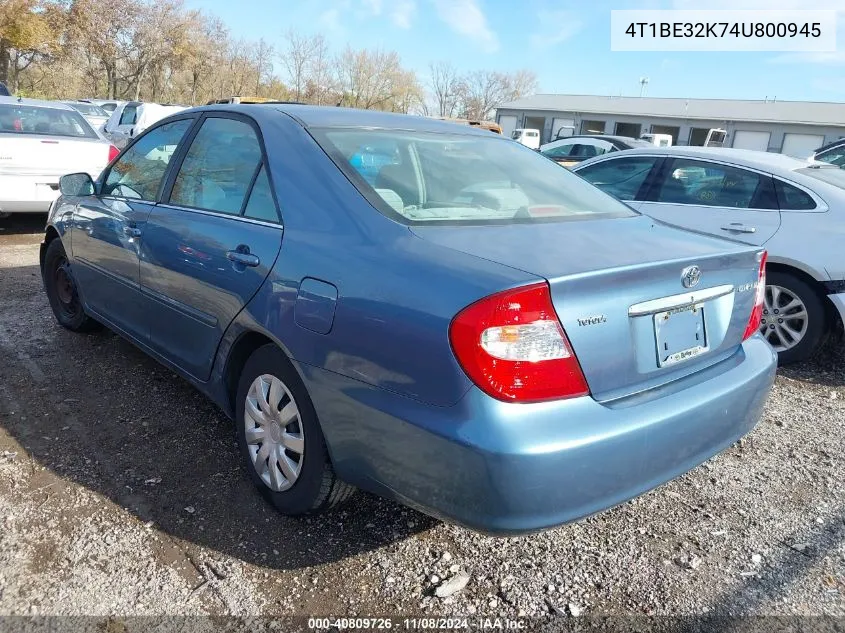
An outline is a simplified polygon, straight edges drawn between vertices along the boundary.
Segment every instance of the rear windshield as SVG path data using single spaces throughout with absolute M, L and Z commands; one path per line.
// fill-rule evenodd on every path
M 537 152 L 498 136 L 492 136 L 389 130 L 333 129 L 311 130 L 317 140 L 367 199 L 386 215 L 406 224 L 460 223 L 506 224 L 602 217 L 625 217 L 636 215 L 630 208 Z
M 83 103 L 71 103 L 73 104 L 68 104 L 76 110 L 84 115 L 90 116 L 103 117 L 107 118 L 109 114 L 99 106 L 93 104 Z
M 832 165 L 822 167 L 804 168 L 796 170 L 798 173 L 809 176 L 840 188 L 845 189 L 845 168 L 839 168 Z
M 79 113 L 74 111 L 25 105 L 5 105 L 0 105 L 0 133 L 49 135 L 82 138 L 98 138 L 95 132 Z

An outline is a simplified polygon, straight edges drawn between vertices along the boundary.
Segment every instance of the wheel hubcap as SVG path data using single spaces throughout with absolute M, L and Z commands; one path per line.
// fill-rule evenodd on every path
M 761 333 L 776 351 L 781 352 L 792 348 L 801 342 L 806 333 L 808 325 L 808 316 L 806 307 L 799 297 L 787 288 L 775 285 L 767 285 L 765 291 L 765 303 L 760 328 Z
M 68 270 L 68 261 L 62 260 L 56 268 L 54 275 L 56 293 L 60 301 L 67 306 L 73 303 L 74 296 L 74 286 Z
M 246 396 L 244 421 L 246 440 L 254 469 L 266 486 L 277 492 L 289 489 L 296 481 L 301 471 L 304 457 L 304 434 L 298 408 L 292 394 L 283 382 L 273 375 L 265 374 L 254 380 Z

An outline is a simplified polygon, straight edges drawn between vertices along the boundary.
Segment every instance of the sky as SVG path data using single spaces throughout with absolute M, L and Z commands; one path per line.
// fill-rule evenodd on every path
M 649 77 L 646 96 L 665 97 L 845 101 L 845 0 L 187 0 L 187 5 L 220 17 L 235 37 L 263 38 L 282 50 L 284 33 L 291 28 L 307 34 L 322 34 L 336 52 L 349 44 L 357 48 L 380 48 L 398 51 L 404 65 L 415 70 L 425 83 L 430 61 L 450 60 L 459 70 L 491 69 L 509 71 L 526 68 L 536 72 L 542 93 L 558 93 L 639 96 L 641 77 Z M 610 11 L 614 9 L 838 9 L 838 50 L 834 53 L 722 52 L 614 52 L 610 50 Z M 275 71 L 284 78 L 280 63 Z

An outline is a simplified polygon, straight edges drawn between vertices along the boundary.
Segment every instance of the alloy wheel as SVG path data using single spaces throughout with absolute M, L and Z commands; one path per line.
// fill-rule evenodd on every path
M 772 285 L 767 285 L 765 291 L 764 309 L 760 327 L 760 332 L 777 352 L 781 352 L 791 349 L 801 342 L 807 331 L 808 325 L 808 313 L 805 304 L 794 292 L 782 286 Z
M 291 392 L 278 377 L 264 373 L 253 381 L 246 395 L 244 421 L 246 442 L 256 473 L 271 490 L 278 492 L 284 491 L 292 487 L 298 478 L 304 462 L 305 438 L 299 410 Z

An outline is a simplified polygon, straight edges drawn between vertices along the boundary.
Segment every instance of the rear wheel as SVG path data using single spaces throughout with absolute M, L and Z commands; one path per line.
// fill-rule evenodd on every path
M 313 405 L 302 381 L 283 353 L 275 345 L 265 345 L 254 352 L 247 361 L 240 377 L 236 401 L 236 418 L 238 442 L 245 468 L 263 496 L 284 514 L 295 515 L 323 511 L 345 500 L 355 489 L 339 480 L 334 473 Z
M 54 314 L 59 324 L 70 330 L 78 332 L 85 332 L 99 329 L 101 325 L 85 313 L 82 304 L 66 253 L 60 239 L 56 238 L 51 241 L 46 250 L 42 272 L 43 280 L 48 299 Z
M 827 322 L 825 309 L 820 297 L 813 287 L 798 277 L 785 272 L 768 272 L 764 306 L 760 331 L 778 354 L 779 364 L 787 364 L 808 359 L 816 350 L 822 341 L 827 330 Z

